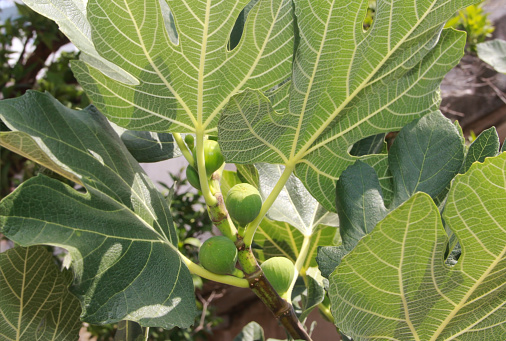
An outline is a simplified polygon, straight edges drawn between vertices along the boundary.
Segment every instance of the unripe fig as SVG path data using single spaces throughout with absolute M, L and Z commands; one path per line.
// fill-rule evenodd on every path
M 234 186 L 228 192 L 225 204 L 230 216 L 242 226 L 246 225 L 255 219 L 258 215 L 262 206 L 262 199 L 257 189 L 253 186 L 246 183 L 242 183 Z
M 210 176 L 224 164 L 224 158 L 219 146 L 218 142 L 211 140 L 204 140 L 204 148 L 205 166 L 207 175 Z M 195 161 L 195 168 L 197 168 L 197 164 L 196 147 L 193 150 L 193 157 Z
M 295 275 L 295 267 L 293 263 L 288 259 L 284 257 L 272 257 L 262 263 L 261 267 L 266 277 L 272 285 L 276 291 L 281 297 L 286 298 L 287 292 L 290 288 L 292 282 Z
M 191 152 L 194 148 L 194 136 L 189 134 L 185 136 L 184 140 Z
M 199 177 L 197 171 L 190 165 L 188 165 L 186 171 L 186 177 L 189 183 L 195 188 L 199 190 L 201 189 Z
M 224 236 L 214 236 L 205 241 L 202 245 L 199 251 L 199 261 L 204 268 L 214 273 L 223 275 L 234 273 L 235 267 L 237 260 L 237 249 L 233 241 Z

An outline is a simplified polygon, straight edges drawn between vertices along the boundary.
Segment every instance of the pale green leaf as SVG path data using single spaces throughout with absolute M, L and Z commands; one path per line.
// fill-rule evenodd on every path
M 116 65 L 103 58 L 96 49 L 92 41 L 92 37 L 91 26 L 87 18 L 86 7 L 88 0 L 22 0 L 25 4 L 35 11 L 53 20 L 58 24 L 59 28 L 74 44 L 81 52 L 81 59 L 101 70 L 110 77 L 129 84 L 138 84 L 138 81 L 127 72 Z
M 462 57 L 465 40 L 463 34 L 452 30 L 442 30 L 443 23 L 459 8 L 472 3 L 472 0 L 414 0 L 399 2 L 378 1 L 374 23 L 367 32 L 363 32 L 362 21 L 368 5 L 367 1 L 332 2 L 299 0 L 295 2 L 300 38 L 289 89 L 273 105 L 266 96 L 258 91 L 248 90 L 233 97 L 220 119 L 219 128 L 220 145 L 227 161 L 238 163 L 255 163 L 264 162 L 295 167 L 295 172 L 313 196 L 328 210 L 335 210 L 335 182 L 343 170 L 358 158 L 347 153 L 353 145 L 366 137 L 398 129 L 414 119 L 437 110 L 440 99 L 438 88 L 443 77 Z
M 301 181 L 293 175 L 291 175 L 284 187 L 267 213 L 267 217 L 272 220 L 286 222 L 295 227 L 305 236 L 311 236 L 320 225 L 334 226 L 335 227 L 339 225 L 337 214 L 329 212 L 318 203 L 305 188 Z M 261 164 L 255 164 L 259 175 L 259 189 L 264 201 L 272 191 L 283 171 L 284 167 L 279 165 Z
M 0 229 L 4 235 L 23 246 L 50 244 L 68 249 L 71 255 L 75 279 L 72 290 L 83 303 L 83 320 L 94 324 L 109 323 L 125 319 L 136 321 L 144 326 L 187 327 L 193 322 L 196 311 L 191 277 L 177 250 L 177 235 L 166 200 L 156 189 L 103 116 L 91 107 L 81 111 L 72 110 L 62 105 L 48 94 L 29 92 L 20 98 L 0 101 L 0 119 L 13 131 L 2 133 L 0 143 L 5 147 L 19 151 L 35 160 L 50 160 L 55 170 L 84 186 L 86 193 L 79 192 L 56 180 L 43 176 L 37 176 L 24 183 L 0 202 Z M 12 135 L 23 139 L 8 139 Z
M 285 222 L 276 222 L 264 219 L 255 233 L 254 240 L 260 249 L 254 249 L 257 259 L 262 262 L 269 258 L 279 256 L 288 258 L 295 263 L 302 247 L 304 237 L 299 230 Z M 302 268 L 304 269 L 317 265 L 315 260 L 317 249 L 319 246 L 336 244 L 335 238 L 338 230 L 334 227 L 330 226 L 320 226 L 310 237 L 309 248 L 307 256 Z
M 493 40 L 477 44 L 477 48 L 478 56 L 484 61 L 492 66 L 498 72 L 502 73 L 506 73 L 506 41 L 498 39 Z
M 497 157 L 486 159 L 483 164 L 475 163 L 466 174 L 457 176 L 452 184 L 443 216 L 446 222 L 457 237 L 462 248 L 462 254 L 456 265 L 450 268 L 444 264 L 444 255 L 448 240 L 438 209 L 426 193 L 418 193 L 389 214 L 371 233 L 363 238 L 352 252 L 345 257 L 330 279 L 330 292 L 333 314 L 340 329 L 357 340 L 506 340 L 506 297 L 503 288 L 506 281 L 506 214 L 506 152 Z M 355 321 L 368 321 L 358 325 Z
M 233 341 L 265 341 L 264 332 L 262 327 L 256 322 L 250 322 L 245 326 L 239 334 L 235 337 Z
M 43 247 L 33 247 L 25 248 L 17 247 L 0 254 L 0 339 L 5 341 L 16 340 L 66 341 L 75 340 L 79 337 L 79 331 L 81 324 L 79 317 L 81 310 L 80 302 L 68 292 L 71 276 L 68 270 L 61 273 L 54 261 L 53 255 Z
M 293 14 L 291 0 L 261 0 L 249 10 L 240 43 L 230 52 L 227 47 L 232 29 L 243 8 L 248 4 L 249 0 L 224 1 L 170 0 L 166 2 L 155 0 L 130 0 L 119 2 L 104 0 L 89 0 L 87 7 L 87 15 L 95 48 L 106 59 L 128 72 L 137 80 L 138 84 L 130 84 L 111 79 L 95 68 L 81 61 L 72 64 L 77 78 L 97 107 L 112 121 L 128 129 L 162 132 L 195 132 L 197 128 L 211 134 L 216 134 L 216 125 L 220 113 L 232 95 L 247 88 L 265 91 L 288 79 L 293 57 Z M 171 40 L 165 28 L 164 20 L 167 15 L 159 5 L 168 5 L 174 21 L 178 36 L 177 44 Z

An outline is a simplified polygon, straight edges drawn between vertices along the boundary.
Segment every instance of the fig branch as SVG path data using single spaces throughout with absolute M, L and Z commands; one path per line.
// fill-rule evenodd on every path
M 262 269 L 258 264 L 255 257 L 252 252 L 250 247 L 246 246 L 242 238 L 238 238 L 236 245 L 239 251 L 238 260 L 245 273 L 245 277 L 249 283 L 251 289 L 274 315 L 288 332 L 292 338 L 310 341 L 311 339 L 304 327 L 299 321 L 291 304 L 279 296 L 279 295 L 266 277 Z

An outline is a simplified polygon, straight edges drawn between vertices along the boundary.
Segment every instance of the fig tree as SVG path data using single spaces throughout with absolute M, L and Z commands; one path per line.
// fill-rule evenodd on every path
M 258 215 L 262 206 L 262 199 L 257 189 L 253 186 L 246 183 L 242 183 L 234 186 L 228 192 L 225 204 L 230 216 L 242 226 L 246 225 L 255 219 Z
M 286 297 L 291 286 L 291 284 L 295 275 L 295 267 L 293 263 L 288 259 L 284 257 L 272 257 L 262 263 L 261 267 L 266 277 L 280 296 L 286 299 Z
M 199 260 L 201 265 L 206 269 L 214 273 L 223 275 L 234 273 L 237 260 L 237 249 L 233 241 L 224 236 L 214 236 L 205 241 L 202 245 L 199 251 Z
M 218 142 L 211 140 L 204 140 L 204 150 L 205 166 L 207 175 L 210 176 L 224 164 L 224 158 L 219 146 Z M 197 163 L 196 148 L 193 148 L 193 155 L 195 162 L 195 168 Z

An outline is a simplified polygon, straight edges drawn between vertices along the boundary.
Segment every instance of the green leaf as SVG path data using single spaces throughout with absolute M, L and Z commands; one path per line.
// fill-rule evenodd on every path
M 234 341 L 265 341 L 264 332 L 262 327 L 256 322 L 249 322 L 242 330 L 234 339 Z
M 218 116 L 232 95 L 247 88 L 265 91 L 279 84 L 289 77 L 293 56 L 293 14 L 291 0 L 261 0 L 249 11 L 240 42 L 231 52 L 227 49 L 232 29 L 243 8 L 248 4 L 249 0 L 219 2 L 188 0 L 149 1 L 131 0 L 116 2 L 105 0 L 90 0 L 87 5 L 87 13 L 94 45 L 99 54 L 134 77 L 138 83 L 131 84 L 110 78 L 99 70 L 81 61 L 73 63 L 73 69 L 77 79 L 99 109 L 113 122 L 128 129 L 161 132 L 194 132 L 198 130 L 215 135 Z M 178 34 L 178 42 L 171 41 L 164 24 L 168 9 L 164 10 L 165 4 L 169 6 Z M 121 43 L 110 46 L 120 38 Z
M 138 323 L 131 321 L 125 320 L 121 320 L 118 324 L 117 330 L 114 337 L 114 341 L 143 341 L 148 339 L 145 336 L 145 328 L 142 328 Z
M 111 124 L 112 126 L 134 158 L 139 162 L 157 162 L 181 156 L 182 154 L 175 141 L 171 133 L 159 133 L 144 131 L 134 131 L 125 129 L 114 124 Z
M 0 134 L 0 142 L 4 147 L 23 152 L 35 161 L 50 160 L 54 170 L 78 181 L 87 191 L 82 193 L 54 179 L 39 175 L 27 181 L 0 203 L 0 228 L 7 237 L 23 246 L 42 244 L 56 245 L 68 249 L 72 257 L 75 280 L 71 289 L 83 303 L 83 320 L 95 324 L 110 323 L 125 319 L 139 322 L 142 326 L 160 326 L 168 329 L 174 326 L 187 327 L 193 322 L 196 311 L 191 277 L 177 250 L 177 235 L 166 200 L 157 190 L 116 134 L 103 115 L 91 107 L 81 111 L 66 108 L 48 94 L 29 92 L 20 98 L 0 101 L 0 118 L 13 131 Z
M 260 249 L 254 249 L 257 259 L 262 262 L 269 258 L 279 256 L 288 258 L 295 263 L 302 247 L 304 236 L 299 230 L 285 222 L 277 222 L 266 219 L 264 219 L 258 228 L 253 239 Z M 315 258 L 318 247 L 324 245 L 336 245 L 335 239 L 337 232 L 337 228 L 330 226 L 321 226 L 310 235 L 309 250 L 305 262 L 302 269 L 306 269 L 310 267 L 317 266 Z
M 372 167 L 360 161 L 349 167 L 343 172 L 336 186 L 337 195 L 336 206 L 340 219 L 340 232 L 343 245 L 335 247 L 335 251 L 328 248 L 321 250 L 322 254 L 316 258 L 324 276 L 328 276 L 332 270 L 332 266 L 337 267 L 340 262 L 340 258 L 353 249 L 361 238 L 372 231 L 376 224 L 385 217 L 388 211 L 394 208 L 418 191 L 426 192 L 434 199 L 441 193 L 446 194 L 446 189 L 455 175 L 460 171 L 464 158 L 464 140 L 456 126 L 447 119 L 439 112 L 435 112 L 414 121 L 404 127 L 397 136 L 388 154 L 388 168 L 393 173 L 394 195 L 394 202 L 387 208 L 386 203 L 383 199 L 382 188 L 375 171 Z
M 323 277 L 328 278 L 340 263 L 342 258 L 349 252 L 341 245 L 339 246 L 328 246 L 318 247 L 316 260 L 320 271 Z
M 405 201 L 418 191 L 428 193 L 433 199 L 443 191 L 459 171 L 464 159 L 464 141 L 456 126 L 453 124 L 438 111 L 412 122 L 404 127 L 396 138 L 389 152 L 389 165 L 394 181 L 394 207 Z
M 493 40 L 477 44 L 477 52 L 479 57 L 484 61 L 492 66 L 498 72 L 502 73 L 506 73 L 506 41 L 498 39 Z
M 480 133 L 480 134 L 473 142 L 469 147 L 465 159 L 464 163 L 461 168 L 460 173 L 464 173 L 468 171 L 471 166 L 474 162 L 483 162 L 486 157 L 492 157 L 497 155 L 499 151 L 500 143 L 496 128 L 492 127 Z
M 398 340 L 506 340 L 505 321 L 505 300 L 503 287 L 506 280 L 506 216 L 503 211 L 506 206 L 506 152 L 497 157 L 486 159 L 483 164 L 475 163 L 466 174 L 457 176 L 452 184 L 443 217 L 462 245 L 462 254 L 456 265 L 450 268 L 444 264 L 444 254 L 448 241 L 438 209 L 426 193 L 418 193 L 389 214 L 371 233 L 363 238 L 352 252 L 345 257 L 330 279 L 330 293 L 333 314 L 340 329 L 357 340 L 385 339 Z M 358 325 L 355 321 L 368 321 Z
M 383 201 L 381 188 L 376 174 L 373 168 L 362 162 L 358 161 L 344 171 L 337 183 L 336 189 L 338 194 L 336 203 L 337 209 L 340 219 L 340 232 L 343 243 L 343 247 L 349 251 L 354 248 L 358 241 L 365 235 L 371 232 L 378 222 L 386 216 L 387 210 Z
M 27 0 L 23 3 L 35 11 L 53 20 L 58 24 L 59 28 L 74 44 L 81 52 L 81 59 L 93 66 L 100 69 L 110 77 L 131 84 L 135 84 L 139 82 L 127 72 L 116 65 L 103 58 L 93 45 L 91 27 L 87 18 L 86 7 L 87 0 L 70 0 L 63 2 L 60 0 Z
M 317 202 L 305 188 L 301 181 L 292 175 L 289 179 L 271 207 L 267 213 L 267 217 L 272 220 L 286 222 L 295 227 L 305 236 L 311 236 L 316 229 L 321 225 L 332 226 L 337 227 L 339 224 L 337 215 L 326 210 Z M 272 191 L 283 171 L 284 167 L 279 165 L 261 164 L 254 165 L 258 171 L 259 179 L 259 189 L 264 201 Z
M 311 268 L 306 271 L 307 287 L 307 294 L 305 298 L 302 313 L 299 317 L 299 320 L 304 322 L 314 308 L 324 300 L 325 296 L 325 291 L 323 282 L 323 278 L 317 268 Z
M 73 275 L 68 271 L 60 272 L 54 261 L 53 255 L 43 247 L 32 247 L 26 248 L 16 247 L 0 254 L 0 316 L 0 340 L 76 340 L 79 336 L 79 331 L 81 327 L 79 316 L 81 309 L 79 301 L 67 290 Z
M 361 140 L 354 144 L 352 149 L 350 151 L 351 155 L 359 156 L 373 154 L 377 154 L 382 152 L 386 152 L 387 147 L 385 140 L 385 134 L 379 134 L 377 135 L 370 136 Z
M 291 82 L 285 86 L 290 88 L 274 104 L 260 91 L 247 90 L 233 97 L 227 106 L 219 122 L 219 142 L 227 162 L 282 164 L 292 168 L 312 195 L 328 210 L 335 210 L 335 182 L 343 170 L 357 159 L 348 153 L 352 145 L 366 137 L 399 129 L 412 120 L 437 110 L 440 98 L 438 90 L 441 79 L 462 58 L 465 36 L 453 30 L 442 30 L 443 23 L 458 9 L 473 2 L 469 0 L 433 0 L 398 2 L 378 1 L 376 16 L 372 27 L 366 33 L 361 26 L 369 2 L 357 0 L 347 2 L 345 7 L 339 2 L 297 0 L 295 4 L 300 36 Z

